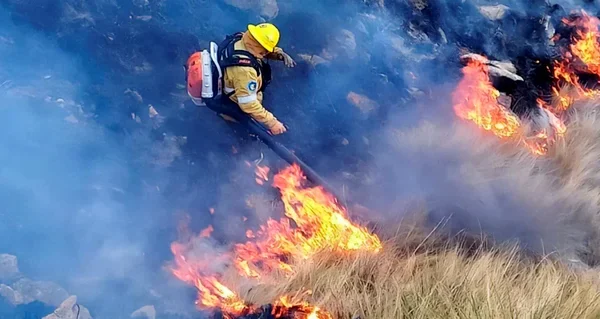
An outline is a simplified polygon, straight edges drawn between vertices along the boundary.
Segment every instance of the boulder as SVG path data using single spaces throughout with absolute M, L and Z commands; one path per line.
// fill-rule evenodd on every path
M 35 301 L 39 301 L 48 305 L 56 306 L 60 305 L 62 301 L 66 299 L 69 295 L 65 289 L 54 283 L 43 281 L 34 281 L 29 279 L 23 278 L 14 283 L 11 288 L 17 293 L 23 297 L 21 299 L 23 304 L 27 304 Z
M 321 56 L 325 59 L 331 61 L 341 57 L 345 59 L 352 59 L 356 58 L 357 54 L 357 44 L 355 36 L 351 31 L 345 29 L 341 29 L 329 37 L 329 41 L 327 47 L 322 50 Z
M 2 284 L 0 284 L 0 296 L 4 298 L 6 301 L 14 306 L 16 306 L 20 305 L 24 303 L 24 299 L 22 295 L 9 286 Z
M 330 62 L 326 60 L 318 55 L 303 54 L 299 54 L 298 56 L 301 60 L 305 62 L 313 68 L 319 65 L 330 65 Z
M 152 305 L 148 305 L 143 307 L 142 307 L 135 311 L 131 314 L 131 318 L 151 319 L 155 319 L 156 317 L 156 311 L 154 306 Z
M 479 61 L 479 62 L 488 66 L 489 74 L 491 78 L 496 78 L 503 77 L 509 79 L 513 81 L 524 81 L 524 79 L 516 73 L 517 71 L 515 66 L 511 62 L 507 61 L 498 61 L 490 60 L 482 55 L 471 53 L 461 55 L 461 59 L 463 62 L 471 60 Z
M 18 268 L 18 261 L 16 256 L 5 254 L 0 254 L 0 283 L 2 282 L 7 283 L 17 279 L 20 275 L 20 272 Z
M 225 3 L 229 5 L 244 11 L 253 11 L 257 13 L 264 18 L 268 20 L 274 19 L 279 14 L 279 8 L 277 0 L 224 0 Z
M 351 104 L 358 108 L 363 114 L 368 114 L 379 108 L 379 104 L 375 101 L 363 95 L 354 92 L 350 92 L 347 96 L 347 101 Z
M 53 313 L 42 318 L 45 319 L 92 319 L 91 315 L 88 309 L 78 304 L 77 303 L 77 296 L 70 296 L 61 303 L 58 307 Z
M 268 20 L 271 20 L 278 16 L 279 11 L 279 7 L 277 1 L 278 0 L 261 0 L 261 4 L 259 12 L 260 16 Z
M 494 21 L 503 19 L 506 15 L 510 9 L 508 6 L 502 5 L 492 5 L 488 6 L 482 6 L 478 7 L 479 12 L 484 16 L 490 20 Z

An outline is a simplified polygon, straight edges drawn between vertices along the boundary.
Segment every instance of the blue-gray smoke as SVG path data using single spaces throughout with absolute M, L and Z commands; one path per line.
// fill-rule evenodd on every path
M 208 110 L 195 107 L 187 100 L 182 66 L 190 54 L 233 32 L 244 30 L 247 24 L 261 22 L 260 12 L 239 10 L 220 1 L 150 1 L 0 0 L 0 135 L 0 196 L 4 207 L 0 214 L 0 252 L 19 255 L 22 271 L 32 278 L 58 281 L 90 308 L 95 318 L 121 318 L 144 304 L 156 303 L 161 313 L 184 312 L 192 305 L 193 292 L 180 288 L 161 267 L 170 259 L 169 243 L 176 239 L 177 221 L 185 214 L 192 215 L 192 230 L 214 224 L 218 241 L 243 238 L 245 225 L 239 220 L 250 212 L 241 193 L 259 190 L 244 162 L 255 160 L 262 151 L 274 169 L 283 166 L 260 142 L 244 140 Z M 272 20 L 282 31 L 281 46 L 300 61 L 299 54 L 323 55 L 323 50 L 335 51 L 335 38 L 351 32 L 356 46 L 349 55 L 333 59 L 329 66 L 310 67 L 305 61 L 292 71 L 275 62 L 275 80 L 266 95 L 266 104 L 291 130 L 279 138 L 322 174 L 337 179 L 372 162 L 375 143 L 391 115 L 406 112 L 406 123 L 414 123 L 409 88 L 411 82 L 425 92 L 459 77 L 458 46 L 506 59 L 520 50 L 501 50 L 489 37 L 495 29 L 468 1 L 433 1 L 419 12 L 410 2 L 396 1 L 379 8 L 376 1 L 280 1 L 278 16 Z M 350 90 L 378 102 L 379 108 L 367 115 L 346 100 Z M 540 14 L 544 9 L 531 5 L 522 7 L 523 14 Z M 523 31 L 517 28 L 508 38 L 518 38 Z M 420 37 L 410 36 L 410 28 L 419 30 Z M 208 213 L 211 207 L 217 209 L 214 217 Z M 150 117 L 151 106 L 159 115 Z M 386 192 L 380 196 L 396 196 Z

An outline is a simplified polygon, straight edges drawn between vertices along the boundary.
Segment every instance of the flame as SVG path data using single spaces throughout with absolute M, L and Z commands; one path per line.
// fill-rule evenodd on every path
M 595 74 L 600 75 L 600 45 L 598 41 L 599 37 L 598 27 L 600 24 L 600 20 L 595 17 L 589 16 L 586 12 L 582 10 L 582 16 L 574 21 L 572 22 L 567 22 L 568 25 L 576 27 L 576 38 L 574 43 L 570 45 L 570 47 L 572 54 L 580 59 L 586 66 L 589 72 Z
M 497 99 L 500 95 L 499 91 L 493 87 L 489 79 L 488 70 L 484 59 L 472 59 L 462 70 L 464 75 L 453 94 L 454 111 L 460 118 L 472 121 L 485 130 L 491 131 L 497 136 L 501 138 L 518 137 L 534 155 L 545 155 L 550 144 L 554 142 L 556 137 L 566 132 L 566 126 L 542 99 L 537 100 L 538 105 L 549 119 L 551 130 L 546 129 L 536 132 L 531 137 L 522 137 L 522 132 L 520 131 L 521 123 L 519 118 L 509 110 L 500 104 Z M 571 80 L 575 78 L 575 74 L 563 73 L 564 78 Z M 555 73 L 560 71 L 555 68 Z
M 289 298 L 284 296 L 280 298 L 278 302 L 274 306 L 271 315 L 276 318 L 280 318 L 286 316 L 290 309 L 294 309 L 295 314 L 294 318 L 301 319 L 332 319 L 333 317 L 328 313 L 324 312 L 318 307 L 312 306 L 305 302 L 293 301 Z
M 510 137 L 516 133 L 520 125 L 518 117 L 498 103 L 497 99 L 501 93 L 493 87 L 489 79 L 487 66 L 480 61 L 473 59 L 462 69 L 464 75 L 453 94 L 453 102 L 456 115 L 463 119 L 472 121 L 484 130 L 491 131 L 496 135 L 500 137 Z
M 292 165 L 275 176 L 273 185 L 280 190 L 285 210 L 286 217 L 278 221 L 270 220 L 254 233 L 256 240 L 242 244 L 238 244 L 235 248 L 239 261 L 248 261 L 252 264 L 261 265 L 262 269 L 269 272 L 277 269 L 290 273 L 294 273 L 292 267 L 286 260 L 291 256 L 297 259 L 307 259 L 315 253 L 325 248 L 330 248 L 340 251 L 366 250 L 378 253 L 382 246 L 378 237 L 370 233 L 366 228 L 354 225 L 348 218 L 346 210 L 338 204 L 335 198 L 321 187 L 304 188 L 305 179 L 300 168 L 296 165 Z M 294 227 L 290 224 L 294 221 Z
M 545 155 L 548 150 L 549 140 L 549 136 L 546 130 L 542 130 L 542 131 L 536 134 L 532 137 L 525 140 L 525 144 L 532 153 L 536 155 Z
M 280 271 L 286 274 L 294 274 L 292 261 L 306 259 L 323 249 L 329 249 L 343 253 L 364 250 L 376 253 L 383 247 L 380 239 L 365 228 L 354 224 L 349 219 L 346 209 L 338 203 L 335 197 L 328 193 L 321 187 L 306 187 L 306 179 L 299 166 L 293 165 L 276 174 L 272 185 L 280 191 L 286 216 L 278 220 L 270 219 L 256 231 L 246 231 L 247 242 L 234 245 L 232 250 L 225 253 L 212 253 L 206 246 L 212 227 L 207 228 L 194 238 L 183 242 L 175 242 L 170 246 L 174 257 L 174 264 L 171 270 L 175 277 L 195 287 L 198 291 L 197 304 L 199 308 L 208 310 L 221 309 L 227 318 L 261 312 L 262 308 L 246 305 L 238 295 L 222 281 L 224 268 L 231 264 L 240 276 L 260 281 L 263 276 L 273 271 Z M 283 296 L 273 303 L 272 314 L 276 319 L 285 316 L 304 319 L 333 319 L 330 314 L 305 302 Z M 260 171 L 268 175 L 268 168 Z M 201 254 L 195 253 L 199 249 Z
M 235 315 L 240 315 L 246 311 L 248 307 L 235 293 L 220 281 L 211 269 L 211 262 L 222 261 L 227 256 L 216 256 L 212 255 L 200 256 L 193 256 L 189 259 L 189 252 L 193 250 L 192 243 L 182 243 L 174 242 L 171 246 L 171 250 L 174 256 L 174 266 L 170 269 L 174 276 L 185 283 L 195 286 L 198 291 L 198 299 L 196 303 L 199 308 L 204 309 L 220 308 L 226 312 Z
M 600 76 L 600 46 L 599 42 L 600 36 L 598 29 L 600 22 L 598 18 L 590 16 L 582 9 L 581 16 L 571 21 L 563 19 L 563 23 L 574 28 L 575 31 L 569 46 L 569 51 L 563 53 L 563 60 L 554 62 L 554 68 L 553 73 L 556 83 L 553 92 L 558 101 L 559 107 L 552 111 L 560 114 L 569 108 L 575 100 L 587 99 L 600 96 L 600 91 L 592 89 L 586 88 L 581 84 L 575 70 L 584 68 L 588 72 Z M 559 87 L 565 84 L 568 85 L 574 89 L 573 92 L 562 93 Z

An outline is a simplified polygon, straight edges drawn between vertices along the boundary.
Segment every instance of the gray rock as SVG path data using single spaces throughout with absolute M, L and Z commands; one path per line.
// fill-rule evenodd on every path
M 35 301 L 39 301 L 49 305 L 57 306 L 61 304 L 62 301 L 66 299 L 69 295 L 65 289 L 54 283 L 43 281 L 35 281 L 24 278 L 19 280 L 12 285 L 12 289 L 22 296 L 23 302 L 21 303 L 27 304 Z
M 301 59 L 300 60 L 304 61 L 309 64 L 313 68 L 319 65 L 328 65 L 331 63 L 330 62 L 317 55 L 304 54 L 300 54 L 297 56 Z
M 264 18 L 268 20 L 271 20 L 277 17 L 279 12 L 279 7 L 277 1 L 278 0 L 262 0 L 261 3 L 259 14 Z
M 268 20 L 273 19 L 277 16 L 279 12 L 279 8 L 277 0 L 224 0 L 225 3 L 229 5 L 245 11 L 253 11 L 259 14 L 264 18 Z
M 357 55 L 357 45 L 355 35 L 350 31 L 345 29 L 341 29 L 330 37 L 327 47 L 322 50 L 321 56 L 327 60 L 331 61 L 341 57 L 347 59 L 354 59 Z
M 0 284 L 0 296 L 7 300 L 6 301 L 15 306 L 20 305 L 24 303 L 24 299 L 22 295 L 9 286 L 2 284 Z
M 70 296 L 61 303 L 58 307 L 53 313 L 42 318 L 45 319 L 92 319 L 91 315 L 87 308 L 77 304 L 77 296 Z
M 379 108 L 379 104 L 375 101 L 371 99 L 366 96 L 353 92 L 349 92 L 347 96 L 347 102 L 353 105 L 357 108 L 364 114 L 369 114 Z
M 461 60 L 473 60 L 478 61 L 488 66 L 489 75 L 493 78 L 504 77 L 510 79 L 514 81 L 525 81 L 522 77 L 516 74 L 517 71 L 515 67 L 511 62 L 505 61 L 498 61 L 490 60 L 482 55 L 471 53 L 469 53 L 461 56 Z
M 18 264 L 17 257 L 12 255 L 4 254 L 0 254 L 0 282 L 7 283 L 17 279 L 20 275 L 20 272 L 18 268 Z
M 154 319 L 156 318 L 156 311 L 154 306 L 152 305 L 148 305 L 143 307 L 142 307 L 131 314 L 131 318 Z
M 487 18 L 494 21 L 499 20 L 500 20 L 505 17 L 507 13 L 510 9 L 508 6 L 502 5 L 493 5 L 491 6 L 481 6 L 478 8 L 481 14 Z

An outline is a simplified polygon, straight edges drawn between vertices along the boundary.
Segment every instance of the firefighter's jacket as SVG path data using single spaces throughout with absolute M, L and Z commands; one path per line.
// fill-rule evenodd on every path
M 270 112 L 264 108 L 262 104 L 263 98 L 263 94 L 260 90 L 263 84 L 262 74 L 260 77 L 254 68 L 242 66 L 233 66 L 225 69 L 224 80 L 224 84 L 223 93 L 228 94 L 235 92 L 229 97 L 232 101 L 239 105 L 242 111 L 248 114 L 268 128 L 272 128 L 277 122 L 276 117 Z M 242 39 L 234 44 L 234 49 L 239 50 L 248 51 Z

